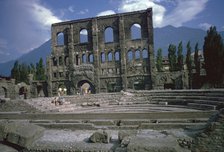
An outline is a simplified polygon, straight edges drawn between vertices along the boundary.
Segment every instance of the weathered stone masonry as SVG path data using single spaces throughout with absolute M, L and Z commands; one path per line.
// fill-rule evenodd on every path
M 151 8 L 141 11 L 98 17 L 57 23 L 52 25 L 52 52 L 50 57 L 48 57 L 47 65 L 48 81 L 48 90 L 49 96 L 56 95 L 59 87 L 66 87 L 68 95 L 78 93 L 80 88 L 84 83 L 88 83 L 91 88 L 91 92 L 99 93 L 100 92 L 111 92 L 129 89 L 152 89 L 154 86 L 153 82 L 154 76 L 154 64 L 153 41 L 152 9 Z M 140 26 L 141 31 L 140 32 L 141 37 L 137 39 L 133 39 L 132 30 L 133 26 Z M 106 40 L 105 33 L 109 28 L 112 32 L 112 39 L 108 42 Z M 87 36 L 86 41 L 82 41 L 82 34 L 86 32 Z M 60 35 L 62 35 L 63 43 L 60 45 Z

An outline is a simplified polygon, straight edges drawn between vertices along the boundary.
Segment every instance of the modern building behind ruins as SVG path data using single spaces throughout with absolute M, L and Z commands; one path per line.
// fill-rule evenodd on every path
M 48 88 L 48 92 L 50 96 L 57 94 L 58 88 L 66 88 L 68 94 L 74 94 L 80 92 L 80 88 L 84 85 L 89 85 L 90 87 L 89 91 L 93 93 L 106 92 L 111 92 L 129 89 L 152 89 L 154 86 L 154 63 L 153 40 L 152 8 L 141 11 L 98 17 L 57 23 L 52 25 L 52 52 L 47 62 Z M 140 33 L 135 33 L 134 28 L 138 27 Z M 59 40 L 62 38 L 62 42 Z

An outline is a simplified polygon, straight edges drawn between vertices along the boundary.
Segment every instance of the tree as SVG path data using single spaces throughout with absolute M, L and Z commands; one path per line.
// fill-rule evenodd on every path
M 182 55 L 183 50 L 182 41 L 181 41 L 178 46 L 178 50 L 177 55 L 178 56 L 177 59 L 177 70 L 182 70 L 183 68 L 183 53 Z
M 45 80 L 46 76 L 45 78 L 45 69 L 43 64 L 43 60 L 41 57 L 39 61 L 36 65 L 36 79 L 39 80 Z
M 200 83 L 200 63 L 199 54 L 198 43 L 196 43 L 195 48 L 194 58 L 195 70 L 196 68 L 195 81 L 193 81 L 197 84 L 194 84 L 198 87 Z
M 157 69 L 160 73 L 161 72 L 163 67 L 161 66 L 163 66 L 162 63 L 162 57 L 163 59 L 162 54 L 162 50 L 160 47 L 157 51 L 156 64 Z
M 15 83 L 18 83 L 18 78 L 20 77 L 19 66 L 19 62 L 17 61 L 15 61 L 14 65 L 11 71 L 11 77 L 15 79 Z
M 188 41 L 187 46 L 186 62 L 186 63 L 189 74 L 189 87 L 192 88 L 192 63 L 191 54 L 191 50 L 190 41 Z
M 168 50 L 168 58 L 170 66 L 170 71 L 175 71 L 176 69 L 176 46 L 172 44 L 170 44 Z
M 215 27 L 210 27 L 210 28 L 207 32 L 207 34 L 205 38 L 204 39 L 204 45 L 203 45 L 205 64 L 205 68 L 207 76 L 207 80 L 215 87 L 218 86 L 224 82 L 222 82 L 224 70 L 223 60 L 224 56 L 223 41 L 221 35 L 216 31 L 216 27 L 214 26 Z

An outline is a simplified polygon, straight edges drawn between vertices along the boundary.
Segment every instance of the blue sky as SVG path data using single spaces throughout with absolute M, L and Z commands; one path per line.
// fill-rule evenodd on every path
M 0 62 L 5 62 L 18 57 L 41 45 L 41 44 L 50 39 L 51 31 L 51 24 L 57 22 L 98 16 L 124 12 L 134 11 L 144 9 L 151 7 L 153 8 L 153 17 L 154 27 L 163 27 L 167 25 L 172 25 L 176 27 L 184 26 L 196 28 L 200 28 L 206 31 L 211 25 L 215 25 L 219 31 L 224 31 L 224 13 L 223 8 L 224 4 L 224 0 L 0 0 Z

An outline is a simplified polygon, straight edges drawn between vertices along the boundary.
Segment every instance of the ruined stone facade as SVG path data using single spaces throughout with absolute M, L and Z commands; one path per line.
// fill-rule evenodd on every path
M 26 84 L 23 82 L 16 84 L 15 83 L 15 79 L 13 79 L 6 77 L 0 77 L 0 98 L 4 98 L 17 99 L 23 99 L 30 98 L 31 94 L 30 93 L 30 86 Z
M 153 34 L 152 11 L 150 7 L 149 9 L 141 11 L 104 16 L 57 23 L 52 25 L 52 52 L 47 61 L 48 91 L 48 95 L 51 96 L 56 95 L 59 87 L 66 88 L 68 94 L 75 94 L 79 92 L 83 84 L 89 84 L 91 93 L 108 92 L 113 92 L 130 89 L 154 89 L 154 70 Z M 136 38 L 132 30 L 132 29 L 136 27 L 140 29 L 139 37 Z M 106 35 L 107 31 L 111 34 L 108 39 Z

